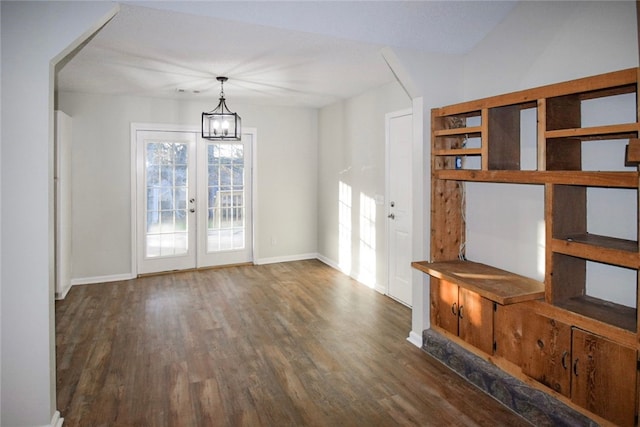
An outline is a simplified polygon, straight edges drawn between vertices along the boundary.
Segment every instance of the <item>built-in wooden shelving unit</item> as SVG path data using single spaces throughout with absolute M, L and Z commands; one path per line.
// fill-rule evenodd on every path
M 638 119 L 638 68 L 624 70 L 462 103 L 431 110 L 431 260 L 414 262 L 412 266 L 430 276 L 431 323 L 432 329 L 531 382 L 589 415 L 621 425 L 637 425 L 638 403 L 638 353 L 640 346 L 638 307 L 638 271 L 640 267 L 640 252 L 637 237 L 631 240 L 604 233 L 591 233 L 587 221 L 591 189 L 610 191 L 633 191 L 638 198 L 640 153 L 640 123 Z M 472 211 L 463 212 L 465 194 L 462 188 L 466 182 L 544 185 L 545 251 L 544 283 L 496 268 L 467 260 L 463 250 L 466 237 L 465 218 L 475 215 Z M 587 263 L 597 263 L 635 272 L 635 298 L 626 305 L 588 295 L 587 284 Z M 627 116 L 618 122 L 583 125 L 583 111 L 587 102 L 617 100 L 618 95 L 635 94 L 633 121 Z M 535 170 L 525 170 L 521 165 L 521 114 L 534 110 L 537 117 Z M 585 144 L 601 144 L 604 151 L 621 146 L 610 141 L 627 143 L 626 152 L 619 155 L 619 167 L 585 168 L 584 161 Z M 619 286 L 613 281 L 605 286 Z

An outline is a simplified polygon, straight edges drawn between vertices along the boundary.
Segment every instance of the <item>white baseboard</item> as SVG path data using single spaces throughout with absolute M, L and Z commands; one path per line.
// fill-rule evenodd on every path
M 57 300 L 61 300 L 65 299 L 65 298 L 72 286 L 72 285 L 70 282 L 69 285 L 64 288 L 61 292 L 55 292 L 55 299 Z
M 99 276 L 80 278 L 76 278 L 71 280 L 71 286 L 79 285 L 92 284 L 104 283 L 111 282 L 129 280 L 134 279 L 136 276 L 130 273 L 126 273 L 122 274 L 117 274 L 113 275 Z
M 318 258 L 318 253 L 309 253 L 307 254 L 301 254 L 278 257 L 263 258 L 257 259 L 253 262 L 257 265 L 271 264 L 276 263 L 296 261 L 314 259 Z
M 423 340 L 422 335 L 418 334 L 413 331 L 412 330 L 406 340 L 408 341 L 414 345 L 419 348 L 422 348 Z
M 61 415 L 59 411 L 55 411 L 55 412 L 52 417 L 50 425 L 44 427 L 62 427 L 64 419 L 60 417 L 62 416 Z
M 377 283 L 374 284 L 373 287 L 365 284 L 362 279 L 351 274 L 351 272 L 347 271 L 339 266 L 336 262 L 322 255 L 317 254 L 317 259 L 329 266 L 347 275 L 353 279 L 366 286 L 373 289 L 378 292 L 384 295 L 387 295 L 387 288 Z
M 343 273 L 348 275 L 349 273 L 343 270 L 332 260 L 320 254 L 317 254 L 317 259 L 327 265 Z
M 379 293 L 385 295 L 387 295 L 387 291 L 386 287 L 382 286 L 378 284 L 377 283 L 374 287 L 374 291 L 375 290 Z

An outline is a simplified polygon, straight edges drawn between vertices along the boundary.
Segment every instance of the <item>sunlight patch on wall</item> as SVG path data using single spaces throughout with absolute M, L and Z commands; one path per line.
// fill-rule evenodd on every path
M 338 263 L 341 270 L 350 274 L 352 261 L 351 245 L 352 225 L 351 221 L 352 203 L 352 191 L 351 186 L 341 181 L 339 183 L 338 216 L 338 229 L 339 243 L 338 254 L 339 258 Z
M 376 204 L 374 199 L 360 192 L 360 240 L 359 253 L 360 257 L 359 274 L 358 280 L 367 286 L 372 288 L 375 287 L 376 277 Z

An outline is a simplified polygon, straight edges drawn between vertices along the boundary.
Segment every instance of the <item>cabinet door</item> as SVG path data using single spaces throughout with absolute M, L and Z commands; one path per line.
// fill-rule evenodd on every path
M 495 350 L 494 354 L 507 360 L 518 366 L 522 366 L 522 347 L 523 323 L 528 317 L 528 311 L 519 304 L 501 305 L 497 303 L 494 312 L 494 332 Z
M 571 374 L 570 370 L 571 360 L 571 327 L 568 325 L 542 315 L 532 313 L 525 321 L 523 329 L 523 336 L 522 353 L 523 363 L 522 367 L 523 373 L 535 379 L 545 385 L 570 398 Z
M 606 419 L 620 425 L 634 426 L 636 390 L 636 351 L 610 341 L 602 337 L 574 328 L 573 333 L 573 379 L 571 397 L 573 402 Z
M 450 282 L 432 277 L 430 282 L 431 318 L 432 323 L 449 332 L 457 336 L 458 334 L 458 286 Z
M 493 354 L 493 302 L 487 299 L 482 297 L 476 293 L 460 287 L 458 294 L 459 337 L 468 343 L 488 354 Z

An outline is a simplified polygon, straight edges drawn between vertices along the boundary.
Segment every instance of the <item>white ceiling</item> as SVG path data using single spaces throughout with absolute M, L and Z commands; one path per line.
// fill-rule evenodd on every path
M 420 51 L 459 54 L 468 52 L 510 12 L 517 2 L 480 1 L 285 1 L 129 2 L 121 5 L 120 12 L 58 72 L 58 90 L 146 96 L 215 99 L 221 90 L 215 76 L 224 75 L 230 78 L 225 85 L 225 95 L 232 110 L 234 101 L 293 106 L 320 107 L 392 81 L 393 76 L 379 51 L 386 46 Z

